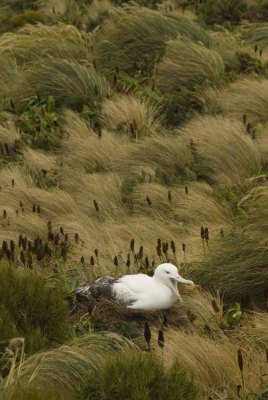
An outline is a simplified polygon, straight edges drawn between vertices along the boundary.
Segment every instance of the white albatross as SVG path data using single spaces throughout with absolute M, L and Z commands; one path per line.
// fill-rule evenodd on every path
M 148 311 L 165 310 L 172 307 L 180 296 L 177 286 L 178 282 L 190 285 L 194 285 L 193 281 L 185 279 L 179 275 L 177 267 L 169 263 L 163 263 L 156 268 L 153 277 L 143 274 L 125 275 L 119 278 L 115 278 L 108 276 L 99 279 L 94 283 L 87 286 L 78 288 L 76 292 L 76 296 L 78 300 L 88 300 L 92 298 L 106 298 L 114 301 L 131 309 Z

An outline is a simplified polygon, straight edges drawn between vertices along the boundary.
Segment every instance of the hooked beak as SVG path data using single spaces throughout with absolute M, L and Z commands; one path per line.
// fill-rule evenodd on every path
M 173 286 L 174 291 L 179 298 L 180 298 L 180 296 L 177 285 L 177 282 L 183 283 L 189 285 L 193 285 L 194 287 L 194 282 L 190 280 L 187 280 L 183 278 L 178 274 L 177 275 L 172 278 L 171 277 L 171 282 Z
M 178 274 L 173 278 L 178 282 L 190 285 L 193 285 L 194 287 L 194 282 L 191 280 L 187 280 L 182 277 Z

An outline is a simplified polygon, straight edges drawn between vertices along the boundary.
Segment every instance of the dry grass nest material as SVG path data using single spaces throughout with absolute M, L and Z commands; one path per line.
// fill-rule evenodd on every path
M 130 322 L 134 322 L 137 324 L 137 328 L 143 328 L 146 321 L 152 325 L 159 327 L 163 321 L 165 315 L 169 326 L 180 329 L 184 331 L 192 331 L 192 325 L 188 317 L 186 308 L 179 304 L 167 311 L 139 311 L 130 309 L 109 300 L 101 299 L 99 301 L 93 300 L 83 303 L 78 303 L 71 313 L 69 317 L 72 321 L 79 321 L 80 318 L 87 313 L 93 324 L 96 330 L 107 330 L 111 331 L 112 327 L 116 328 L 123 324 Z

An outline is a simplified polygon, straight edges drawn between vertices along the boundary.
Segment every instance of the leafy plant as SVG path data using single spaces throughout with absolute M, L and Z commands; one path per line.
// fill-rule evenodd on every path
M 20 129 L 21 133 L 22 141 L 27 145 L 34 148 L 40 148 L 46 150 L 55 149 L 59 147 L 61 134 L 59 129 L 58 116 L 55 110 L 55 103 L 53 97 L 49 96 L 43 100 L 38 97 L 34 96 L 28 99 L 24 99 L 20 106 L 23 110 L 16 122 L 17 127 Z
M 223 315 L 223 321 L 229 328 L 233 328 L 238 325 L 241 320 L 243 316 L 243 312 L 242 312 L 240 303 L 238 303 L 236 302 L 225 311 Z

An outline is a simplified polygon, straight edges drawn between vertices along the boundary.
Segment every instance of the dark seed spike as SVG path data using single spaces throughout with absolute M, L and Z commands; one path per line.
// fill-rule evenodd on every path
M 184 242 L 182 245 L 182 251 L 185 252 L 186 250 L 186 246 Z
M 130 245 L 130 249 L 132 252 L 133 253 L 134 253 L 135 247 L 135 239 L 132 239 Z
M 143 246 L 141 245 L 139 250 L 139 254 L 138 252 L 139 259 L 142 259 L 143 257 Z
M 207 243 L 209 240 L 209 231 L 208 227 L 205 227 L 204 232 L 204 237 Z
M 40 214 L 41 213 L 41 209 L 39 205 L 37 207 L 37 213 Z
M 76 244 L 80 243 L 79 242 L 79 237 L 78 233 L 75 233 L 74 239 Z
M 268 364 L 268 349 L 267 347 L 265 353 L 266 351 L 266 361 Z
M 147 199 L 147 204 L 150 206 L 152 206 L 152 202 L 149 196 L 147 194 L 146 201 Z
M 215 299 L 213 299 L 212 302 L 212 306 L 215 313 L 218 314 L 220 311 L 220 309 Z
M 185 186 L 185 194 L 188 195 L 188 186 Z
M 99 208 L 98 204 L 96 200 L 94 200 L 94 206 L 96 211 L 99 212 Z
M 246 125 L 247 121 L 247 115 L 245 114 L 243 114 L 243 124 Z
M 12 179 L 12 187 L 16 186 L 15 185 L 15 181 L 16 180 Z
M 10 243 L 10 249 L 11 253 L 14 253 L 15 249 L 15 244 L 13 240 L 11 240 Z
M 83 266 L 85 265 L 85 260 L 84 255 L 83 257 L 82 255 L 80 260 Z
M 205 239 L 205 230 L 203 226 L 201 226 L 200 231 L 200 235 L 202 240 Z
M 90 265 L 93 267 L 95 263 L 94 257 L 92 255 L 90 258 Z
M 49 241 L 53 242 L 54 240 L 54 235 L 52 231 L 50 229 L 48 232 L 48 241 Z
M 144 328 L 144 337 L 146 342 L 148 346 L 149 351 L 150 349 L 151 333 L 149 325 L 149 324 L 146 320 Z
M 60 227 L 60 231 L 61 235 L 64 235 L 64 231 L 62 227 Z
M 130 259 L 128 258 L 126 262 L 127 269 L 129 269 L 130 265 Z
M 118 257 L 116 256 L 115 255 L 114 260 L 113 262 L 116 267 L 118 267 Z
M 158 335 L 158 343 L 159 347 L 163 349 L 164 345 L 164 334 L 162 330 L 159 330 Z
M 171 240 L 171 248 L 174 256 L 175 256 L 176 250 L 175 244 L 173 240 Z
M 23 251 L 21 251 L 20 255 L 20 259 L 23 264 L 24 266 L 26 261 L 25 259 L 25 256 Z
M 23 237 L 21 233 L 19 236 L 19 238 L 18 242 L 19 248 L 23 246 L 22 245 Z
M 7 155 L 9 156 L 10 153 L 8 144 L 6 142 L 4 145 L 6 152 Z
M 149 269 L 150 265 L 149 264 L 149 260 L 147 256 L 145 258 L 145 263 L 146 269 Z
M 98 251 L 97 247 L 94 251 L 94 253 L 97 259 L 98 259 Z
M 7 218 L 7 214 L 6 210 L 3 210 L 3 219 L 6 219 Z
M 36 211 L 36 206 L 34 205 L 33 204 L 32 209 L 33 213 L 37 212 Z
M 171 191 L 169 189 L 168 194 L 168 199 L 171 204 L 172 198 Z

